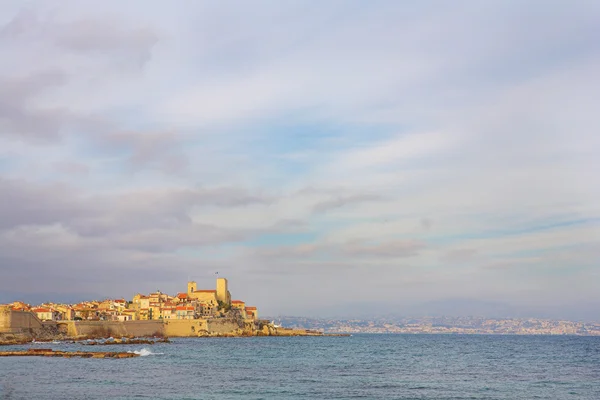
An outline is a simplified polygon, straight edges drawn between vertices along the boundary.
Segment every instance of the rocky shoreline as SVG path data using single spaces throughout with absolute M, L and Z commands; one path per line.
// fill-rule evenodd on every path
M 51 349 L 27 349 L 29 350 L 10 351 L 0 352 L 0 357 L 30 356 L 55 357 L 71 358 L 75 357 L 86 358 L 119 358 L 117 359 L 126 358 L 131 358 L 138 357 L 139 354 L 127 352 L 88 352 L 76 351 L 72 352 L 68 351 L 55 351 Z
M 102 345 L 134 345 L 138 344 L 147 345 L 152 345 L 156 343 L 170 343 L 171 341 L 167 338 L 122 338 L 118 339 L 99 337 L 91 338 L 87 336 L 79 337 L 69 337 L 58 335 L 56 337 L 40 339 L 35 338 L 33 339 L 29 336 L 23 336 L 7 335 L 9 336 L 0 337 L 0 346 L 21 345 L 36 343 L 51 343 L 57 341 L 63 343 L 77 343 L 88 346 Z
M 134 344 L 151 345 L 157 343 L 169 343 L 170 339 L 160 336 L 150 336 L 136 337 L 126 336 L 115 338 L 105 335 L 80 335 L 75 337 L 56 332 L 45 332 L 45 335 L 17 334 L 0 334 L 0 346 L 17 345 L 29 344 L 33 342 L 41 343 L 57 341 L 71 343 L 79 343 L 83 345 L 101 346 L 108 345 L 130 345 Z M 199 337 L 208 338 L 217 337 L 221 338 L 232 337 L 287 337 L 310 336 L 329 336 L 327 337 L 351 336 L 350 334 L 338 333 L 326 333 L 314 330 L 283 328 L 275 328 L 270 325 L 264 325 L 253 332 L 245 331 L 240 329 L 230 332 L 198 332 L 196 335 L 188 337 Z

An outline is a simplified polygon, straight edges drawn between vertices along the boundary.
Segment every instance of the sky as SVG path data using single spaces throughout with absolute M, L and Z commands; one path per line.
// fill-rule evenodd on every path
M 136 293 L 185 291 L 189 278 L 205 288 L 213 288 L 215 275 L 228 278 L 232 295 L 258 307 L 261 315 L 356 316 L 368 314 L 469 313 L 470 305 L 489 313 L 501 307 L 515 313 L 600 320 L 600 32 L 600 2 L 594 1 L 258 1 L 180 1 L 175 4 L 156 1 L 5 1 L 0 7 L 0 301 L 131 297 Z

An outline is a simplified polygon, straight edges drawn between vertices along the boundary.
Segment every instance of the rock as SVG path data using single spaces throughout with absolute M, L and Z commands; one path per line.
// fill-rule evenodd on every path
M 91 358 L 130 358 L 139 356 L 138 354 L 132 353 L 104 352 L 79 352 L 54 351 L 51 349 L 30 349 L 23 351 L 18 351 L 0 352 L 0 357 L 17 356 L 32 356 L 55 357 L 59 357 L 70 358 L 74 357 Z

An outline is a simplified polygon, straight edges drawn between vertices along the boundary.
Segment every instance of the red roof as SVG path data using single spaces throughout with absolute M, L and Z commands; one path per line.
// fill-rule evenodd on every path
M 256 307 L 247 307 L 244 309 L 249 310 L 256 310 Z
M 231 303 L 234 304 L 244 304 L 244 301 L 238 300 L 232 300 Z
M 192 306 L 178 306 L 175 308 L 179 311 L 183 310 L 184 311 L 193 311 L 194 309 L 194 307 Z
M 178 293 L 177 296 L 177 298 L 182 299 L 186 298 L 188 297 L 187 293 Z

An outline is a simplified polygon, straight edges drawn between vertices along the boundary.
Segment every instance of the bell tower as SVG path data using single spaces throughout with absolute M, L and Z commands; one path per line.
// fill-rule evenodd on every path
M 216 287 L 216 296 L 217 300 L 229 305 L 231 304 L 231 298 L 228 289 L 228 282 L 226 278 L 217 278 Z
M 189 280 L 188 285 L 187 293 L 190 294 L 197 290 L 197 285 L 195 281 L 190 281 Z

